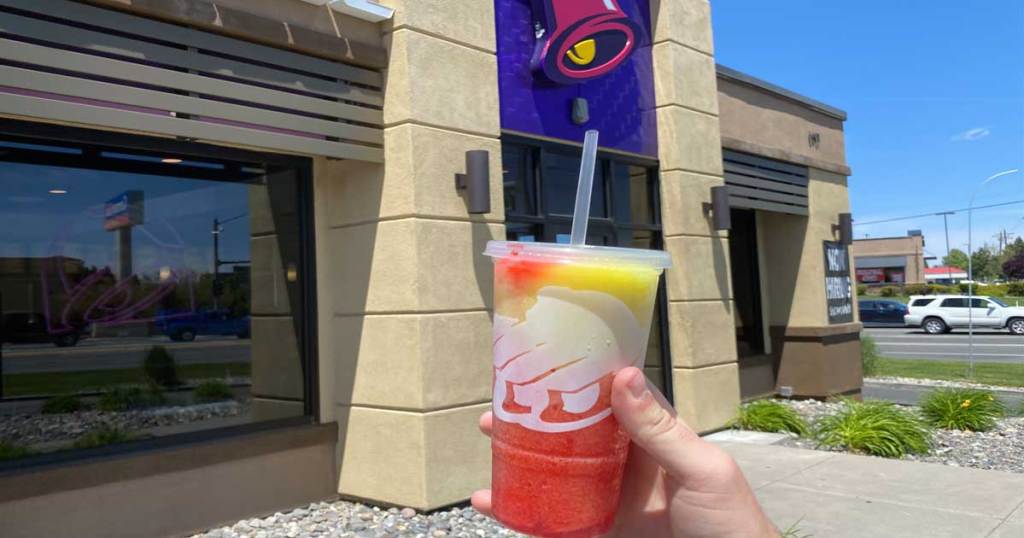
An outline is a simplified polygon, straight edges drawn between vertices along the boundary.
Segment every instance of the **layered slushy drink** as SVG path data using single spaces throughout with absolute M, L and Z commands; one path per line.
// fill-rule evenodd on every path
M 621 368 L 643 364 L 660 274 L 670 261 L 664 252 L 634 249 L 491 241 L 485 253 L 495 259 L 494 372 L 492 455 L 492 499 L 495 518 L 512 529 L 542 537 L 591 537 L 608 530 L 614 521 L 629 441 L 612 414 L 609 398 L 613 375 Z

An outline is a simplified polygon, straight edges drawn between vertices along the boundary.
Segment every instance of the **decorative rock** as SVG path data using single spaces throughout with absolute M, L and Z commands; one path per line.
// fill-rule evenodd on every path
M 405 519 L 410 519 L 416 516 L 417 512 L 413 509 L 407 507 L 402 509 L 400 513 L 402 517 L 407 518 Z

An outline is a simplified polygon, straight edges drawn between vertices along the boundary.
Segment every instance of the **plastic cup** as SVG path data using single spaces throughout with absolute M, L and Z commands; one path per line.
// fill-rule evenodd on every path
M 504 525 L 520 532 L 543 537 L 591 537 L 607 531 L 615 519 L 629 441 L 609 408 L 612 377 L 620 368 L 643 365 L 660 274 L 671 264 L 667 254 L 660 251 L 588 246 L 490 241 L 485 252 L 495 262 L 494 379 L 492 453 L 492 499 L 494 516 Z

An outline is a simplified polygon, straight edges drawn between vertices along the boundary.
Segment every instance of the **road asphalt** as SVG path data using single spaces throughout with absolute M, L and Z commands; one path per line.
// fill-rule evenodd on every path
M 155 345 L 162 345 L 170 351 L 178 365 L 193 364 L 218 364 L 250 361 L 251 340 L 239 340 L 234 337 L 200 337 L 192 342 L 173 342 L 165 337 L 135 337 L 131 338 L 110 338 L 84 339 L 76 347 L 60 348 L 47 344 L 3 345 L 0 365 L 3 375 L 29 373 L 78 371 L 135 368 L 141 366 L 147 352 Z
M 902 326 L 892 328 L 865 328 L 864 333 L 875 339 L 882 356 L 898 359 L 924 359 L 969 361 L 969 334 L 964 330 L 957 330 L 949 334 L 933 335 L 925 333 L 919 329 L 909 329 Z M 984 330 L 974 332 L 973 355 L 977 362 L 995 362 L 1024 363 L 1024 336 L 1012 335 L 1005 331 Z

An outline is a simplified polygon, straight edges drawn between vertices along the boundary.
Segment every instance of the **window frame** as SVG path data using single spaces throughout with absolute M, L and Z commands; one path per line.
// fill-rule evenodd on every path
M 606 179 L 604 183 L 605 217 L 591 217 L 588 226 L 588 232 L 608 233 L 617 238 L 619 231 L 651 231 L 651 248 L 664 250 L 665 246 L 661 214 L 660 172 L 658 161 L 637 156 L 604 151 L 598 151 L 598 162 Z M 539 231 L 537 241 L 554 242 L 554 234 L 548 234 L 550 228 L 572 226 L 572 216 L 549 213 L 544 203 L 545 196 L 543 178 L 545 156 L 553 154 L 577 153 L 581 151 L 579 146 L 537 139 L 506 133 L 501 138 L 503 157 L 506 146 L 519 146 L 529 151 L 526 161 L 530 165 L 524 180 L 532 183 L 532 202 L 537 214 L 529 214 L 505 212 L 505 223 L 531 226 Z M 652 208 L 650 224 L 624 223 L 616 221 L 613 200 L 613 167 L 615 162 L 647 169 L 648 193 Z M 660 278 L 655 304 L 658 316 L 663 392 L 669 402 L 674 402 L 672 371 L 669 342 L 668 301 L 664 273 Z M 502 196 L 504 201 L 504 176 Z
M 0 462 L 0 474 L 27 472 L 55 465 L 76 465 L 100 458 L 123 456 L 198 443 L 205 443 L 264 431 L 320 423 L 317 282 L 315 220 L 313 200 L 313 163 L 309 158 L 225 147 L 186 140 L 161 138 L 149 136 L 0 118 L 0 137 L 39 144 L 72 144 L 76 146 L 112 148 L 144 152 L 157 152 L 215 162 L 246 163 L 256 162 L 290 168 L 296 174 L 299 253 L 298 257 L 301 307 L 297 313 L 301 316 L 300 331 L 296 336 L 302 340 L 299 351 L 302 355 L 304 401 L 303 415 L 232 426 L 200 430 L 120 443 L 89 449 L 63 450 Z M 168 173 L 153 165 L 140 164 L 127 171 L 105 158 L 101 162 L 110 166 L 78 166 L 85 169 L 101 170 L 113 168 L 134 173 L 162 175 L 188 179 L 190 174 Z M 203 170 L 203 178 L 218 180 L 216 171 Z M 0 158 L 0 162 L 26 162 L 30 161 Z M 224 170 L 224 179 L 238 170 Z M 43 163 L 62 167 L 66 164 Z

